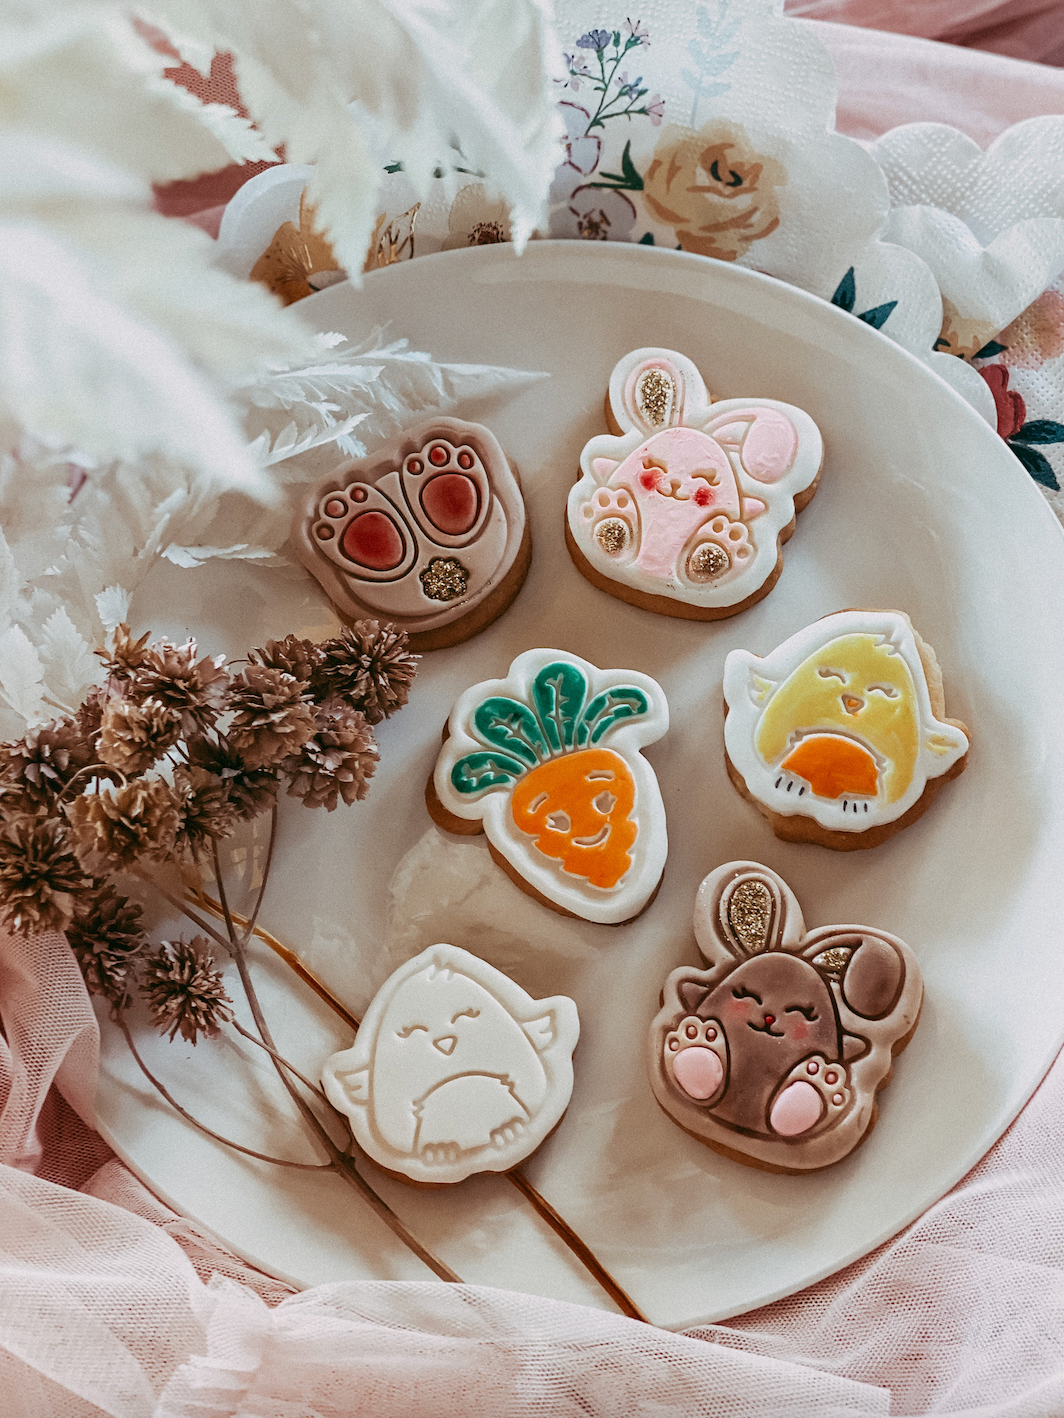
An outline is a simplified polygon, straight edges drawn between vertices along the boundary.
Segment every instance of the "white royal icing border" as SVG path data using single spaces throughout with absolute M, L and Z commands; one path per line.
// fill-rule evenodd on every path
M 331 1103 L 349 1118 L 357 1144 L 377 1163 L 412 1180 L 427 1183 L 454 1183 L 478 1172 L 506 1172 L 532 1153 L 558 1123 L 569 1103 L 573 1086 L 572 1056 L 581 1029 L 575 1003 L 565 995 L 536 1000 L 501 971 L 459 947 L 442 943 L 432 946 L 397 969 L 380 988 L 366 1012 L 352 1047 L 331 1056 L 322 1067 L 322 1082 Z M 455 1159 L 427 1162 L 419 1152 L 399 1148 L 383 1135 L 375 1106 L 373 1080 L 382 1024 L 399 990 L 410 981 L 409 995 L 416 1011 L 418 1001 L 433 990 L 436 977 L 442 973 L 444 983 L 456 975 L 466 977 L 487 992 L 517 1026 L 545 1073 L 543 1096 L 518 1135 L 461 1151 Z M 496 1017 L 493 1044 L 499 1047 L 485 1070 L 483 1057 L 477 1059 L 476 1077 L 494 1082 L 510 1081 L 514 1033 Z M 459 1104 L 455 1133 L 469 1124 L 465 1109 Z M 425 1016 L 430 1017 L 434 1002 L 431 997 L 424 1001 Z M 408 1119 L 393 1116 L 393 1124 L 413 1126 Z M 467 1024 L 447 1027 L 477 1028 L 476 1021 Z M 418 1113 L 417 1100 L 410 1100 L 411 1112 Z M 445 1058 L 463 1045 L 453 1044 Z
M 448 734 L 434 770 L 434 786 L 440 802 L 452 814 L 470 821 L 481 820 L 489 841 L 536 891 L 579 917 L 601 924 L 617 924 L 633 918 L 645 907 L 662 877 L 668 850 L 665 811 L 654 770 L 639 750 L 663 737 L 669 726 L 669 708 L 663 691 L 654 679 L 635 670 L 618 669 L 602 670 L 568 651 L 537 647 L 521 654 L 512 663 L 506 678 L 474 684 L 457 699 L 448 721 Z M 590 681 L 589 699 L 610 688 L 631 684 L 644 692 L 651 706 L 648 715 L 618 724 L 601 744 L 624 757 L 636 781 L 633 814 L 640 823 L 631 866 L 616 887 L 602 889 L 562 871 L 560 865 L 538 852 L 527 835 L 516 827 L 510 809 L 511 786 L 489 789 L 474 802 L 456 792 L 451 783 L 451 771 L 462 756 L 485 748 L 485 744 L 466 727 L 479 704 L 490 695 L 507 695 L 527 702 L 535 675 L 554 660 L 566 660 L 584 672 Z
M 794 499 L 814 482 L 821 468 L 824 444 L 817 425 L 807 413 L 792 405 L 771 399 L 737 398 L 712 403 L 700 372 L 690 359 L 675 351 L 658 347 L 645 347 L 627 353 L 615 366 L 609 382 L 609 404 L 622 433 L 597 435 L 585 445 L 580 458 L 581 476 L 570 490 L 567 502 L 567 523 L 578 548 L 594 569 L 609 579 L 651 595 L 658 595 L 707 609 L 737 605 L 756 593 L 771 575 L 780 556 L 779 535 L 795 518 Z M 766 503 L 766 510 L 753 518 L 748 527 L 755 557 L 738 573 L 719 582 L 696 586 L 647 574 L 633 563 L 619 563 L 604 552 L 582 512 L 605 482 L 593 469 L 596 458 L 609 458 L 619 465 L 649 437 L 646 429 L 635 425 L 625 405 L 624 390 L 629 374 L 642 361 L 659 358 L 668 361 L 681 372 L 686 388 L 680 425 L 702 431 L 729 413 L 768 407 L 784 414 L 796 429 L 799 444 L 790 469 L 774 483 L 759 482 L 745 472 L 735 444 L 720 444 L 734 473 L 741 497 Z
M 960 729 L 937 718 L 931 705 L 926 676 L 910 620 L 902 612 L 850 610 L 831 614 L 798 631 L 763 658 L 741 649 L 730 652 L 725 661 L 723 685 L 727 714 L 725 721 L 726 753 L 754 798 L 780 816 L 807 816 L 829 830 L 858 832 L 899 819 L 923 796 L 928 780 L 946 774 L 969 749 L 969 740 Z M 758 703 L 751 691 L 755 675 L 779 687 L 814 652 L 838 637 L 855 633 L 877 633 L 887 638 L 909 667 L 916 691 L 920 742 L 912 779 L 905 794 L 891 804 L 870 803 L 867 812 L 849 816 L 838 800 L 821 799 L 810 793 L 799 798 L 777 785 L 780 768 L 766 763 L 754 747 L 760 718 L 772 699 L 770 694 Z M 936 734 L 950 742 L 948 750 L 937 754 L 927 748 L 928 735 Z

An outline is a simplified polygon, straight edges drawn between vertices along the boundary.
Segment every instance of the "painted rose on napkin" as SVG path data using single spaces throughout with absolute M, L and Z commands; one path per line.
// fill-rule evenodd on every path
M 672 124 L 662 134 L 644 178 L 643 197 L 649 211 L 661 221 L 672 226 L 683 250 L 731 261 L 743 255 L 748 247 L 778 228 L 780 217 L 776 188 L 787 184 L 787 172 L 779 161 L 757 152 L 740 124 L 714 120 L 698 131 Z

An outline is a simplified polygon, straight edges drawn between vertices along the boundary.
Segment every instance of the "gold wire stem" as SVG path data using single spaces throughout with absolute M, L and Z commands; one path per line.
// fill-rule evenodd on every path
M 328 988 L 297 956 L 261 925 L 256 924 L 252 932 L 283 960 L 295 974 L 356 1032 L 360 1023 L 335 997 Z M 200 888 L 189 893 L 191 901 L 221 919 L 223 914 L 220 903 Z M 233 922 L 242 927 L 247 927 L 250 919 L 231 908 L 230 912 Z
M 624 1315 L 647 1324 L 652 1323 L 581 1238 L 520 1170 L 515 1169 L 503 1174 L 525 1198 L 548 1226 L 557 1234 Z M 357 1033 L 359 1022 L 336 998 L 324 983 L 305 966 L 297 955 L 257 923 L 252 932 L 266 944 L 342 1019 Z M 222 905 L 200 888 L 190 893 L 192 901 L 221 919 L 223 913 Z M 237 925 L 246 926 L 249 920 L 230 908 L 230 916 Z

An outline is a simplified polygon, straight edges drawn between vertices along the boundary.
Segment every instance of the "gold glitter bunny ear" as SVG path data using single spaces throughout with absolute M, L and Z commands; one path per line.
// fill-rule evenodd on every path
M 777 883 L 766 874 L 751 872 L 738 875 L 725 885 L 719 897 L 718 915 L 721 931 L 734 954 L 748 957 L 776 948 L 782 935 L 785 904 Z
M 615 367 L 610 379 L 609 404 L 615 432 L 638 431 L 645 436 L 652 436 L 667 429 L 691 423 L 693 418 L 708 411 L 708 398 L 704 383 L 696 367 L 690 360 L 674 351 L 647 348 L 630 352 Z
M 414 258 L 415 252 L 415 227 L 421 204 L 419 201 L 404 212 L 390 219 L 383 213 L 378 216 L 370 241 L 363 269 L 367 273 L 396 263 L 401 260 Z
M 803 915 L 799 902 L 785 881 L 770 868 L 753 861 L 737 861 L 724 864 L 708 874 L 699 887 L 695 905 L 693 924 L 698 950 L 708 966 L 715 969 L 731 962 L 741 962 L 768 952 L 794 952 L 806 935 Z

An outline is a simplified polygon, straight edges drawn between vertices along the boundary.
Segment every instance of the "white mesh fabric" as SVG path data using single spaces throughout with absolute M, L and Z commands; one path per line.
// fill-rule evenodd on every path
M 430 1282 L 330 1285 L 288 1298 L 272 1310 L 250 1290 L 220 1277 L 204 1288 L 180 1248 L 159 1228 L 108 1203 L 70 1192 L 11 1168 L 0 1168 L 0 1376 L 10 1381 L 0 1394 L 4 1418 L 260 1418 L 488 1418 L 581 1418 L 627 1414 L 716 1418 L 777 1414 L 822 1418 L 889 1413 L 888 1392 L 819 1371 L 669 1333 L 593 1310 L 489 1289 Z
M 706 1338 L 759 1354 L 816 1366 L 863 1382 L 891 1387 L 894 1415 L 946 1414 L 968 1418 L 1051 1418 L 1064 1413 L 1064 1139 L 1059 1122 L 1064 1112 L 1064 1054 L 1013 1126 L 961 1184 L 899 1237 L 869 1257 L 807 1291 L 728 1323 L 697 1331 Z
M 53 1081 L 76 1113 L 92 1126 L 98 1058 L 98 1028 L 81 974 L 65 937 L 59 933 L 17 938 L 0 928 L 0 1162 L 33 1170 L 41 1159 L 38 1119 Z

